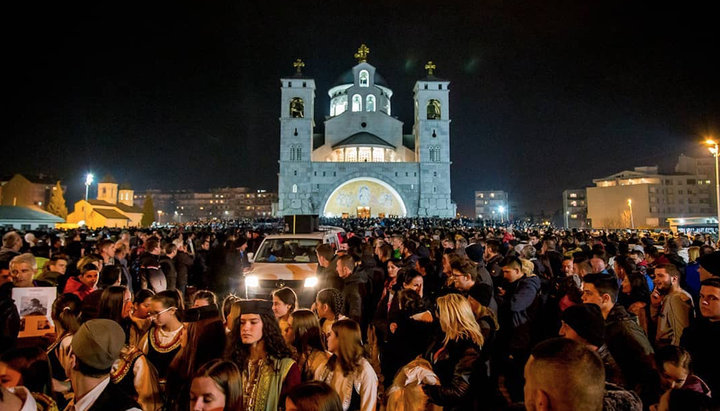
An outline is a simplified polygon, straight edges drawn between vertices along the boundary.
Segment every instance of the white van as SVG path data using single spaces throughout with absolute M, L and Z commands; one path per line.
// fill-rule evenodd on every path
M 273 290 L 284 287 L 290 287 L 296 292 L 300 301 L 300 306 L 309 308 L 317 293 L 318 279 L 316 275 L 317 265 L 316 247 L 323 243 L 329 244 L 335 248 L 339 248 L 340 240 L 339 236 L 346 232 L 340 228 L 321 225 L 318 232 L 299 234 L 286 234 L 270 235 L 265 237 L 258 250 L 251 258 L 252 265 L 249 272 L 245 273 L 244 284 L 246 298 L 256 298 L 271 299 L 270 295 Z

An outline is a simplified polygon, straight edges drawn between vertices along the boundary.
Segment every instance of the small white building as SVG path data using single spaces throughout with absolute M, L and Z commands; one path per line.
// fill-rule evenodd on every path
M 53 228 L 58 224 L 65 223 L 62 218 L 38 208 L 19 206 L 0 206 L 0 226 L 6 229 L 27 230 L 31 230 Z
M 298 60 L 295 64 L 297 71 L 295 75 L 281 79 L 281 100 L 280 130 L 281 136 L 278 205 L 278 215 L 317 214 L 330 217 L 455 216 L 456 206 L 451 200 L 450 177 L 450 150 L 449 81 L 436 78 L 433 73 L 435 67 L 430 61 L 426 66 L 428 76 L 414 83 L 414 124 L 412 134 L 403 135 L 403 122 L 392 116 L 391 100 L 393 93 L 375 67 L 367 62 L 368 48 L 363 44 L 356 54 L 359 63 L 342 75 L 328 91 L 331 100 L 322 135 L 314 133 L 315 81 L 301 73 L 303 63 Z

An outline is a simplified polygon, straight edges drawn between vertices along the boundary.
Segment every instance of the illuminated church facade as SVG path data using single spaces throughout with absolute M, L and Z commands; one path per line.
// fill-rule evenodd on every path
M 280 156 L 279 164 L 278 215 L 317 214 L 330 217 L 455 217 L 456 205 L 451 201 L 450 178 L 450 150 L 449 81 L 436 78 L 433 74 L 434 66 L 430 61 L 426 66 L 428 76 L 416 82 L 414 88 L 414 124 L 412 134 L 403 135 L 403 123 L 392 115 L 392 91 L 373 66 L 367 62 L 368 48 L 363 44 L 355 55 L 359 63 L 341 76 L 328 93 L 331 99 L 323 133 L 314 133 L 315 81 L 302 74 L 303 63 L 299 60 L 293 65 L 298 69 L 294 76 L 281 79 Z

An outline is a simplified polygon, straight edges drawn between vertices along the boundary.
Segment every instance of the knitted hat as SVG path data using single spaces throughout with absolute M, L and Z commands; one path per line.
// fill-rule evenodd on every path
M 576 333 L 590 344 L 597 346 L 602 346 L 604 342 L 604 333 L 605 329 L 604 320 L 600 308 L 594 304 L 579 304 L 567 308 L 562 314 L 562 321 L 572 328 Z
M 701 256 L 697 259 L 698 264 L 713 275 L 716 276 L 720 276 L 720 251 L 717 251 Z
M 82 363 L 99 370 L 109 369 L 117 358 L 118 359 L 125 340 L 125 334 L 121 326 L 114 321 L 106 319 L 94 319 L 83 323 L 78 330 L 73 336 L 71 344 L 72 351 Z
M 241 314 L 265 314 L 272 317 L 274 316 L 272 309 L 272 302 L 267 300 L 257 299 L 252 299 L 248 300 L 240 300 Z

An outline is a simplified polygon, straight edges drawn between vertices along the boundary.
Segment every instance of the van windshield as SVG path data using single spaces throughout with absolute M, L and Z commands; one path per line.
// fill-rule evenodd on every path
M 321 244 L 321 240 L 317 239 L 266 239 L 257 253 L 254 262 L 277 263 L 317 263 L 317 257 L 315 251 L 316 247 Z

